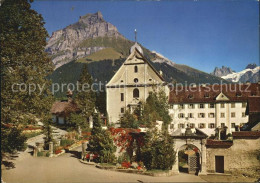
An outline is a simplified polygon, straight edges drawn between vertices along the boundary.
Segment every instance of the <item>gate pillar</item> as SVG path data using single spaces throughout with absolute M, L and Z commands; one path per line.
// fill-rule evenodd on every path
M 201 172 L 198 173 L 201 175 L 207 175 L 206 159 L 206 139 L 202 139 L 201 144 Z

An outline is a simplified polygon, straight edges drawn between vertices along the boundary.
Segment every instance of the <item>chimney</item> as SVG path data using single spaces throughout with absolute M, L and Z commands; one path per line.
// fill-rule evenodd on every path
M 68 99 L 68 102 L 72 102 L 72 99 L 73 93 L 69 88 L 66 95 Z

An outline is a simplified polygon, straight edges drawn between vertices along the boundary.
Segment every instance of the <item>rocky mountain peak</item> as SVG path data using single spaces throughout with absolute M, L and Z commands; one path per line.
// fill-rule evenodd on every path
M 125 39 L 118 31 L 116 27 L 110 23 L 105 21 L 101 12 L 99 10 L 98 12 L 91 14 L 90 13 L 80 17 L 79 21 L 66 27 L 63 29 L 53 32 L 50 38 L 47 43 L 46 52 L 50 55 L 53 62 L 56 68 L 57 68 L 73 60 L 88 56 L 93 53 L 101 50 L 106 47 L 101 46 L 86 44 L 82 43 L 85 41 L 85 43 L 94 39 L 98 38 L 102 38 L 106 37 L 118 39 L 119 37 Z
M 254 63 L 253 64 L 251 63 L 247 65 L 245 69 L 254 69 L 258 66 Z
M 231 71 L 233 70 L 229 67 L 222 66 L 221 68 L 215 67 L 214 71 L 211 73 L 213 75 L 219 77 L 225 76 L 234 72 L 235 71 Z
M 103 16 L 101 12 L 99 11 L 95 13 L 92 13 L 94 14 L 89 13 L 83 16 L 80 16 L 79 23 L 90 24 L 94 24 L 100 22 L 104 22 L 105 20 L 104 21 Z

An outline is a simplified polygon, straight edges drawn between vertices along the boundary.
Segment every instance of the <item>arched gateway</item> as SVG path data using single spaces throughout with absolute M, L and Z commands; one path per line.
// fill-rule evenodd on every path
M 176 161 L 172 168 L 173 172 L 178 173 L 180 172 L 179 165 L 179 158 L 181 150 L 182 152 L 183 150 L 186 155 L 187 153 L 187 164 L 185 168 L 187 168 L 188 172 L 188 173 L 201 174 L 206 174 L 206 148 L 205 143 L 206 145 L 206 139 L 208 136 L 200 130 L 196 128 L 194 132 L 189 128 L 191 127 L 187 127 L 184 134 L 180 129 L 177 130 L 171 135 L 174 140 L 176 155 Z M 192 149 L 195 153 L 191 152 Z

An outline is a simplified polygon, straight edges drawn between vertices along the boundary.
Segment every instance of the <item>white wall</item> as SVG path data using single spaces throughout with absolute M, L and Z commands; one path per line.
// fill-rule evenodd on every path
M 204 103 L 204 108 L 199 108 L 199 103 L 194 103 L 195 108 L 193 109 L 188 108 L 189 103 L 184 104 L 185 108 L 184 109 L 180 109 L 178 104 L 173 104 L 173 108 L 169 108 L 169 113 L 172 117 L 173 119 L 171 123 L 173 126 L 173 128 L 169 128 L 170 133 L 177 129 L 179 123 L 185 124 L 185 128 L 187 123 L 194 123 L 195 127 L 199 128 L 199 123 L 205 123 L 206 127 L 201 129 L 201 130 L 209 135 L 215 133 L 214 129 L 221 126 L 221 122 L 226 124 L 224 125 L 228 127 L 228 133 L 235 131 L 235 128 L 232 128 L 230 124 L 235 123 L 235 125 L 241 125 L 239 124 L 248 122 L 248 116 L 244 117 L 242 117 L 242 112 L 245 112 L 246 108 L 242 107 L 242 102 L 236 102 L 235 104 L 235 108 L 231 108 L 231 103 L 225 102 L 225 108 L 220 108 L 220 103 L 216 103 L 214 108 L 209 108 L 209 107 L 208 103 Z M 184 113 L 184 116 L 187 117 L 189 113 L 193 113 L 194 117 L 195 118 L 189 118 L 187 119 L 183 118 L 179 118 L 178 115 L 180 113 Z M 212 129 L 208 127 L 209 122 L 210 123 L 214 123 L 216 127 Z M 205 113 L 205 117 L 203 118 L 199 118 L 198 115 L 200 113 Z M 211 118 L 207 115 L 210 113 L 214 113 L 216 117 L 212 118 Z M 235 112 L 235 117 L 231 117 L 231 112 Z M 221 113 L 224 113 L 225 117 L 221 119 Z

